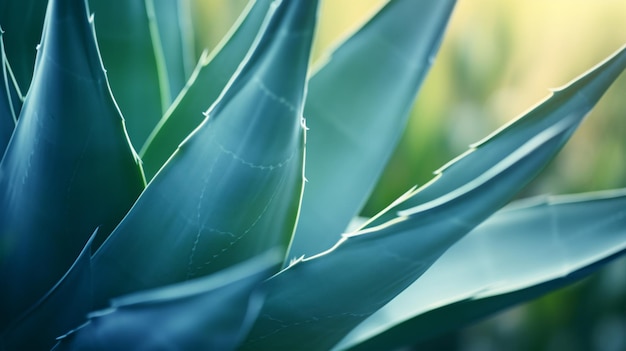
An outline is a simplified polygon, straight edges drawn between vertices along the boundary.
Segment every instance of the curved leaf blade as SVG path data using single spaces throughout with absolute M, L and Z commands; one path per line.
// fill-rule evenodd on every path
M 88 312 L 92 310 L 92 289 L 90 261 L 91 257 L 91 245 L 96 235 L 96 230 L 92 235 L 74 263 L 68 271 L 44 297 L 0 334 L 0 350 L 50 350 L 56 343 L 56 338 L 60 335 L 64 334 L 83 323 Z
M 484 317 L 513 305 L 530 300 L 584 278 L 626 251 L 626 190 L 617 190 L 574 196 L 544 197 L 537 199 L 520 201 L 501 210 L 462 239 L 447 252 L 419 279 L 388 304 L 361 324 L 336 347 L 340 349 L 371 350 L 414 344 Z
M 307 158 L 306 177 L 308 181 L 304 192 L 301 216 L 289 257 L 316 254 L 331 247 L 346 229 L 351 219 L 358 214 L 374 187 L 403 132 L 415 97 L 439 47 L 440 42 L 453 8 L 456 1 L 392 0 L 358 31 L 331 53 L 329 59 L 311 78 L 304 114 L 310 131 L 307 136 Z
M 145 350 L 169 348 L 179 350 L 234 350 L 247 333 L 262 304 L 263 294 L 258 288 L 261 282 L 274 272 L 281 261 L 282 256 L 271 252 L 212 275 L 174 285 L 138 293 L 113 300 L 111 308 L 91 314 L 87 323 L 61 338 L 54 350 Z
M 419 191 L 412 190 L 392 204 L 387 211 L 370 222 L 375 225 L 344 236 L 332 249 L 313 257 L 300 259 L 267 281 L 268 298 L 246 344 L 249 349 L 284 349 L 302 348 L 300 340 L 308 340 L 306 347 L 310 349 L 329 349 L 350 330 L 387 303 L 415 281 L 451 246 L 513 197 L 555 154 L 570 136 L 583 117 L 626 66 L 626 47 L 612 57 L 540 105 L 528 114 L 496 133 L 479 147 L 447 168 L 430 184 L 443 193 L 427 202 L 415 203 L 414 198 L 422 199 Z M 447 171 L 460 172 L 454 165 L 475 157 L 482 158 L 482 166 L 489 165 L 479 173 L 478 167 L 468 170 L 474 179 L 462 178 L 468 183 L 459 185 L 447 179 Z M 502 144 L 503 136 L 513 144 L 494 151 L 490 146 Z M 442 190 L 436 183 L 442 180 L 445 185 L 455 184 L 459 188 Z M 427 186 L 422 191 L 430 195 L 438 193 Z M 387 218 L 391 218 L 381 224 L 376 223 Z
M 95 37 L 84 1 L 64 0 L 52 0 L 49 4 L 45 30 L 37 59 L 32 88 L 28 92 L 15 131 L 0 165 L 0 308 L 3 312 L 0 318 L 0 328 L 23 312 L 44 295 L 70 267 L 95 228 L 102 228 L 94 245 L 103 240 L 121 219 L 143 189 L 144 183 L 140 167 L 126 136 L 122 118 L 111 96 L 96 44 Z
M 270 7 L 272 0 L 251 0 L 229 33 L 216 49 L 211 52 L 205 51 L 185 87 L 154 129 L 140 152 L 147 178 L 151 179 L 169 158 L 180 144 L 204 119 L 203 112 L 213 105 L 245 57 L 257 36 Z
M 278 5 L 257 45 L 217 104 L 208 112 L 207 119 L 181 146 L 148 186 L 129 213 L 94 257 L 94 274 L 97 278 L 96 293 L 98 306 L 110 297 L 208 274 L 245 260 L 270 248 L 279 247 L 286 251 L 292 235 L 299 206 L 303 183 L 304 135 L 301 117 L 309 55 L 317 11 L 317 2 L 288 0 Z
M 158 1 L 150 0 L 146 0 L 146 4 L 151 25 L 157 27 L 158 37 L 162 51 L 169 89 L 169 103 L 183 88 L 187 79 L 191 74 L 196 60 L 193 50 L 193 35 L 192 31 L 186 31 L 183 27 L 192 21 L 189 8 L 191 0 Z
M 501 162 L 510 154 L 515 158 L 525 158 L 523 149 L 531 144 L 527 142 L 544 131 L 552 130 L 543 142 L 549 143 L 551 133 L 557 140 L 561 134 L 563 140 L 569 137 L 612 83 L 626 67 L 626 45 L 604 61 L 564 87 L 554 90 L 552 95 L 522 116 L 499 129 L 483 140 L 470 146 L 468 151 L 435 172 L 436 176 L 432 181 L 420 188 L 411 192 L 372 219 L 364 227 L 371 228 L 404 215 L 425 211 L 444 202 L 457 198 L 489 181 L 491 175 L 500 171 L 507 165 Z M 563 142 L 557 142 L 553 151 L 545 155 L 547 159 L 560 148 Z M 536 142 L 542 143 L 539 137 Z M 530 181 L 530 176 L 524 182 Z
M 126 121 L 129 136 L 134 146 L 139 150 L 154 127 L 158 122 L 171 101 L 163 56 L 156 26 L 151 27 L 147 4 L 150 0 L 89 0 L 94 15 L 100 50 L 115 99 Z
M 37 50 L 37 46 L 40 42 L 41 36 L 47 4 L 47 1 L 35 0 L 25 0 L 17 1 L 5 0 L 0 2 L 0 25 L 7 32 L 6 37 L 6 54 L 10 62 L 12 62 L 17 86 L 22 91 L 27 91 L 30 85 L 33 74 L 33 69 Z
M 15 80 L 11 67 L 6 56 L 4 44 L 4 32 L 0 27 L 0 154 L 4 154 L 6 148 L 15 128 L 16 121 L 22 106 L 22 100 L 23 98 Z

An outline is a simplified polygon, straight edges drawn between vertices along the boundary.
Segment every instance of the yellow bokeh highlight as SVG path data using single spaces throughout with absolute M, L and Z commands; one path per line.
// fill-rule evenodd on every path
M 547 96 L 550 90 L 565 84 L 597 63 L 626 43 L 626 0 L 526 0 L 522 1 L 482 0 L 458 0 L 439 54 L 422 88 L 404 137 L 366 211 L 370 215 L 413 185 L 427 182 L 432 172 L 451 158 L 464 151 L 468 144 L 480 139 L 499 126 L 521 114 Z M 626 157 L 621 136 L 626 134 L 624 118 L 626 103 L 621 97 L 626 89 L 626 78 L 620 78 L 601 101 L 592 114 L 540 181 L 535 183 L 525 195 L 546 191 L 557 192 L 595 190 L 626 185 Z M 319 22 L 312 54 L 314 62 L 321 61 L 327 51 L 340 42 L 385 4 L 386 0 L 321 0 Z M 194 0 L 195 22 L 204 46 L 211 47 L 223 36 L 248 1 L 244 0 Z

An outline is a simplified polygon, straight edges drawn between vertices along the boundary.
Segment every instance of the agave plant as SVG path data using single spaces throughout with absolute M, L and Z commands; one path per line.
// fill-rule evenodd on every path
M 571 196 L 534 198 L 507 204 L 556 154 L 626 65 L 625 47 L 523 115 L 497 131 L 436 172 L 431 183 L 411 189 L 370 220 L 357 217 L 390 156 L 405 125 L 414 98 L 436 53 L 455 1 L 392 0 L 330 53 L 325 61 L 308 76 L 311 45 L 316 24 L 318 0 L 251 0 L 232 30 L 214 52 L 205 51 L 192 71 L 189 31 L 183 30 L 187 2 L 89 0 L 57 0 L 47 3 L 35 1 L 1 1 L 7 38 L 23 44 L 2 49 L 2 93 L 0 97 L 0 141 L 5 153 L 0 164 L 0 344 L 3 349 L 111 349 L 389 349 L 428 338 L 578 280 L 626 250 L 626 191 L 618 190 Z M 42 33 L 35 60 L 27 47 L 41 27 Z

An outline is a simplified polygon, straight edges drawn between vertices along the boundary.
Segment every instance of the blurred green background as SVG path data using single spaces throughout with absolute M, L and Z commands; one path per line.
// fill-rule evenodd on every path
M 550 88 L 562 86 L 600 61 L 626 43 L 626 0 L 527 0 L 521 1 L 459 0 L 439 54 L 416 102 L 409 124 L 388 168 L 363 212 L 364 215 L 373 215 L 414 184 L 423 184 L 431 178 L 432 172 L 501 125 L 521 114 L 547 96 Z M 452 334 L 416 347 L 420 349 L 477 351 L 482 350 L 626 350 L 626 259 L 620 259 L 590 279 Z M 524 197 L 544 193 L 558 194 L 626 187 L 626 76 L 622 76 L 609 91 L 555 161 L 519 197 Z M 356 27 L 386 1 L 382 0 L 324 0 L 322 6 L 313 60 Z M 198 48 L 214 46 L 246 4 L 245 0 L 197 0 L 194 6 L 195 24 L 201 28 Z

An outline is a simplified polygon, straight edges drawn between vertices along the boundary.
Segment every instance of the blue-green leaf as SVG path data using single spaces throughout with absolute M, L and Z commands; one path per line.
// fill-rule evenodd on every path
M 3 154 L 15 128 L 15 125 L 22 106 L 22 96 L 5 53 L 3 30 L 0 27 L 0 154 Z
M 47 1 L 37 0 L 0 0 L 0 25 L 6 32 L 6 52 L 8 59 L 13 65 L 14 72 L 17 85 L 21 91 L 27 91 L 31 82 L 36 53 L 36 48 L 40 41 L 45 14 Z
M 246 335 L 262 304 L 263 294 L 258 288 L 260 282 L 273 273 L 282 260 L 282 255 L 271 252 L 207 277 L 130 295 L 113 300 L 111 308 L 90 314 L 88 322 L 61 338 L 54 350 L 162 350 L 234 350 Z
M 0 311 L 0 328 L 23 312 L 44 295 L 70 267 L 95 228 L 101 227 L 96 243 L 103 240 L 119 222 L 144 187 L 141 169 L 126 136 L 122 118 L 111 96 L 84 0 L 51 0 L 49 6 L 42 42 L 37 58 L 32 87 L 27 94 L 14 134 L 0 163 Z
M 396 348 L 418 342 L 456 328 L 518 303 L 524 302 L 574 282 L 587 276 L 626 251 L 626 189 L 593 194 L 540 198 L 521 201 L 500 211 L 462 239 L 447 252 L 419 279 L 406 290 L 360 325 L 338 345 L 338 349 L 378 350 L 382 348 Z
M 433 61 L 455 2 L 454 0 L 427 1 L 421 0 L 391 0 L 373 18 L 329 55 L 327 62 L 311 78 L 304 114 L 310 131 L 307 136 L 307 154 L 306 177 L 308 181 L 303 197 L 302 210 L 290 256 L 313 255 L 329 248 L 338 240 L 352 218 L 358 214 L 374 187 L 397 143 L 405 127 L 416 94 Z
M 115 99 L 126 121 L 129 136 L 135 148 L 140 149 L 151 131 L 161 118 L 171 101 L 170 92 L 164 58 L 156 25 L 150 27 L 148 5 L 153 0 L 89 0 L 95 19 L 95 25 L 102 57 Z
M 509 169 L 523 167 L 520 172 L 528 174 L 512 182 L 496 185 L 500 191 L 506 191 L 513 186 L 518 188 L 528 182 L 541 168 L 560 148 L 607 89 L 626 67 L 626 45 L 609 58 L 563 88 L 555 89 L 552 95 L 525 114 L 481 141 L 472 145 L 468 151 L 435 172 L 436 176 L 432 181 L 420 188 L 409 193 L 365 225 L 370 228 L 409 215 L 427 211 L 443 203 L 456 200 L 461 201 L 470 193 L 490 183 L 501 175 L 505 175 Z M 493 198 L 495 194 L 485 194 L 487 198 Z
M 207 119 L 179 148 L 148 186 L 129 213 L 94 257 L 97 303 L 101 304 L 110 297 L 208 274 L 245 260 L 270 248 L 281 247 L 285 252 L 291 239 L 300 202 L 303 180 L 304 129 L 301 121 L 307 68 L 317 9 L 317 1 L 286 0 L 280 3 L 249 57 L 220 99 L 207 114 Z
M 178 95 L 185 85 L 187 79 L 191 74 L 196 61 L 193 43 L 194 39 L 192 30 L 186 30 L 191 24 L 192 17 L 190 11 L 190 0 L 176 0 L 164 1 L 146 0 L 146 4 L 150 20 L 151 28 L 156 25 L 158 33 L 158 38 L 162 50 L 165 68 L 167 72 L 170 100 Z M 155 37 L 153 33 L 153 42 Z
M 91 255 L 91 246 L 96 234 L 96 230 L 72 266 L 60 280 L 44 297 L 0 334 L 0 350 L 49 350 L 55 345 L 57 337 L 70 331 L 83 323 L 88 312 L 92 310 L 92 288 L 90 259 Z
M 626 66 L 626 47 L 612 57 L 513 123 L 500 130 L 440 172 L 435 180 L 421 190 L 408 192 L 362 230 L 345 235 L 332 249 L 312 257 L 300 259 L 267 281 L 268 297 L 258 320 L 252 330 L 246 346 L 252 349 L 327 349 L 333 346 L 351 329 L 387 303 L 423 274 L 447 249 L 512 198 L 555 154 L 565 142 L 588 111 Z M 467 170 L 459 169 L 459 165 L 467 166 Z M 301 340 L 307 340 L 306 345 L 302 346 Z
M 204 118 L 203 112 L 212 106 L 246 55 L 257 35 L 270 6 L 272 0 L 251 0 L 229 33 L 213 52 L 205 51 L 185 88 L 177 98 L 156 127 L 140 152 L 147 178 L 151 179 L 172 154 L 183 140 L 201 123 Z

